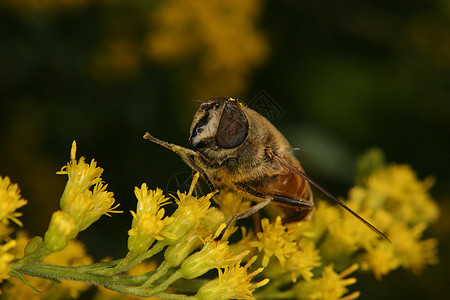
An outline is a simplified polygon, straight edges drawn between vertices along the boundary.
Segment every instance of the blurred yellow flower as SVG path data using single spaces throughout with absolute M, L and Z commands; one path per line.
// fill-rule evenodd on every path
M 16 240 L 12 240 L 6 243 L 7 244 L 0 245 L 0 283 L 4 280 L 9 278 L 9 273 L 11 269 L 11 263 L 14 258 L 15 258 L 13 254 L 9 253 L 10 249 L 15 247 L 16 245 Z M 1 294 L 1 289 L 0 292 Z
M 218 278 L 207 282 L 200 287 L 196 295 L 196 299 L 221 299 L 225 300 L 230 299 L 256 299 L 251 295 L 255 289 L 265 285 L 269 282 L 269 279 L 264 279 L 256 283 L 251 283 L 252 279 L 264 269 L 260 268 L 248 275 L 248 270 L 251 265 L 256 259 L 254 256 L 244 267 L 240 265 L 241 261 L 240 260 L 232 264 L 225 267 L 224 270 L 219 269 L 219 273 Z
M 311 242 L 306 240 L 300 244 L 302 248 L 288 257 L 284 268 L 286 271 L 291 273 L 291 278 L 292 282 L 296 282 L 299 276 L 303 277 L 306 281 L 310 280 L 313 276 L 312 269 L 321 265 L 321 258 L 319 254 L 319 250 L 315 249 L 315 245 Z
M 28 201 L 21 199 L 20 191 L 17 184 L 12 184 L 9 177 L 0 177 L 0 222 L 8 226 L 10 220 L 18 225 L 22 226 L 22 222 L 18 218 L 23 214 L 15 211 L 25 205 Z
M 392 165 L 385 168 L 379 169 L 372 174 L 367 182 L 367 190 L 374 195 L 367 200 L 373 200 L 365 205 L 371 205 L 372 208 L 383 207 L 391 212 L 395 217 L 396 221 L 402 221 L 414 224 L 421 222 L 432 222 L 436 220 L 439 214 L 439 210 L 436 204 L 432 200 L 428 192 L 434 181 L 430 176 L 423 181 L 419 181 L 416 175 L 408 165 Z
M 261 31 L 257 29 L 256 24 L 263 2 L 259 0 L 241 1 L 236 0 L 226 1 L 194 1 L 168 0 L 163 3 L 151 17 L 151 22 L 154 29 L 149 33 L 146 43 L 146 51 L 150 57 L 158 61 L 172 63 L 188 58 L 196 60 L 196 73 L 194 81 L 194 97 L 203 97 L 207 95 L 222 95 L 241 94 L 246 87 L 251 69 L 262 64 L 267 57 L 268 45 Z
M 358 298 L 360 292 L 355 292 L 345 296 L 344 295 L 349 292 L 347 286 L 356 283 L 356 278 L 345 278 L 355 271 L 359 266 L 355 264 L 338 274 L 335 272 L 332 265 L 324 267 L 321 277 L 308 281 L 302 281 L 296 284 L 294 287 L 295 294 L 297 299 L 325 299 L 329 300 L 338 299 L 353 299 Z
M 97 80 L 101 81 L 124 80 L 135 80 L 138 75 L 142 65 L 142 56 L 139 50 L 139 44 L 133 41 L 133 39 L 128 36 L 120 36 L 114 35 L 111 37 L 107 38 L 99 44 L 93 56 L 91 67 L 92 76 Z
M 385 275 L 399 266 L 399 260 L 394 251 L 393 245 L 388 243 L 378 243 L 373 246 L 366 249 L 367 253 L 362 254 L 360 258 L 361 270 L 372 270 L 375 276 L 379 281 Z
M 435 264 L 438 262 L 437 255 L 437 240 L 432 238 L 431 239 L 421 240 L 422 234 L 426 227 L 426 223 L 421 223 L 409 228 L 405 225 L 400 223 L 394 225 L 389 232 L 392 237 L 392 241 L 395 253 L 399 260 L 400 265 L 405 268 L 410 268 L 415 273 L 420 273 L 424 266 L 430 264 Z

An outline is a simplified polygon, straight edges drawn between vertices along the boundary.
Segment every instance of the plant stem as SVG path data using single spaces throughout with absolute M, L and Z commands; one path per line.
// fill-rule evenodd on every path
M 82 269 L 77 269 L 77 267 L 71 267 L 52 265 L 40 263 L 29 263 L 16 270 L 18 273 L 49 279 L 62 279 L 80 281 L 86 282 L 92 284 L 99 284 L 103 285 L 108 284 L 124 284 L 120 277 L 105 276 L 98 274 L 86 272 Z
M 136 287 L 114 286 L 108 286 L 106 285 L 105 287 L 114 291 L 121 293 L 133 295 L 143 297 L 147 297 L 154 296 L 162 298 L 160 299 L 175 300 L 193 300 L 197 298 L 194 296 L 190 296 L 179 294 L 171 294 L 160 291 L 156 291 L 149 289 L 143 289 L 140 287 Z
M 146 288 L 150 287 L 153 283 L 164 275 L 166 274 L 170 267 L 165 261 L 163 261 L 158 268 L 155 273 L 153 273 L 151 277 L 141 285 L 141 287 Z
M 147 259 L 160 252 L 166 245 L 165 243 L 158 242 L 151 249 L 144 253 L 138 254 L 132 252 L 128 252 L 127 256 L 125 258 L 115 261 L 119 261 L 114 268 L 107 269 L 103 270 L 98 270 L 96 273 L 104 275 L 112 275 L 127 271 L 144 260 Z
M 28 263 L 16 271 L 19 273 L 47 279 L 70 280 L 80 281 L 97 285 L 103 285 L 107 288 L 119 292 L 139 296 L 157 296 L 166 299 L 180 300 L 195 299 L 194 297 L 184 295 L 170 294 L 162 292 L 165 289 L 173 282 L 180 278 L 178 275 L 169 277 L 167 281 L 160 285 L 157 290 L 144 288 L 139 286 L 129 286 L 130 282 L 134 282 L 133 277 L 109 276 L 87 272 L 81 268 L 73 267 L 68 267 L 52 265 L 40 263 Z
M 39 249 L 39 250 L 16 261 L 12 266 L 12 270 L 17 270 L 28 264 L 38 262 L 42 260 L 44 258 L 52 253 L 52 251 L 48 250 L 43 243 L 42 245 Z
M 169 278 L 164 281 L 159 285 L 155 287 L 152 291 L 153 291 L 152 295 L 156 295 L 156 293 L 161 292 L 168 288 L 171 284 L 182 277 L 181 273 L 178 271 L 174 272 Z

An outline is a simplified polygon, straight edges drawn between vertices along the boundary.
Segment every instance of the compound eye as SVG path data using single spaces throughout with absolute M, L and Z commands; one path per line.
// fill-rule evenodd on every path
M 216 139 L 216 144 L 220 147 L 226 149 L 231 149 L 236 147 L 242 144 L 246 138 L 248 134 L 249 126 L 247 118 L 243 112 L 239 107 L 232 103 L 227 103 L 224 108 L 219 125 L 217 130 Z

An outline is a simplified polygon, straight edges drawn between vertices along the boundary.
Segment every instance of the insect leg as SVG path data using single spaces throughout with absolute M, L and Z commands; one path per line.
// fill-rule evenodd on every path
M 309 214 L 312 210 L 314 206 L 312 202 L 303 201 L 303 199 L 295 199 L 279 196 L 274 197 L 274 202 L 276 202 L 284 212 L 285 216 L 283 219 L 283 223 L 288 223 L 300 221 L 304 220 Z M 290 208 L 288 209 L 282 209 L 284 208 Z
M 309 202 L 304 202 L 300 200 L 284 197 L 278 195 L 266 194 L 259 192 L 253 189 L 244 183 L 234 184 L 236 188 L 251 195 L 259 198 L 263 200 L 262 202 L 259 202 L 248 209 L 242 212 L 235 215 L 227 222 L 226 226 L 218 236 L 215 240 L 220 240 L 223 236 L 226 230 L 230 225 L 233 221 L 245 218 L 258 212 L 268 204 L 273 201 L 281 205 L 294 207 L 298 210 L 302 208 L 308 212 L 313 209 L 313 204 Z
M 237 220 L 242 219 L 254 214 L 260 210 L 272 201 L 272 197 L 268 197 L 268 198 L 261 202 L 260 202 L 246 210 L 233 216 L 227 223 L 226 226 L 221 232 L 214 240 L 219 241 L 223 236 L 227 229 L 231 224 L 233 222 Z
M 212 192 L 216 190 L 216 189 L 204 170 L 201 166 L 201 161 L 199 153 L 187 148 L 166 142 L 167 141 L 160 140 L 154 137 L 147 132 L 143 138 L 162 146 L 176 153 L 181 156 L 181 157 L 191 168 L 197 172 L 199 172 L 204 179 L 207 183 Z

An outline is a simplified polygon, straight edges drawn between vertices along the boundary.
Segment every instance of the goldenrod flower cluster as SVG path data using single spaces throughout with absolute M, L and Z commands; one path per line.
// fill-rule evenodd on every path
M 22 222 L 18 218 L 23 214 L 15 211 L 27 203 L 27 201 L 21 198 L 20 191 L 17 184 L 12 184 L 9 177 L 0 177 L 0 199 L 3 199 L 0 203 L 0 223 L 3 223 L 4 225 L 8 225 L 10 220 L 22 227 Z
M 17 246 L 17 241 L 11 238 L 10 235 L 13 231 L 13 229 L 9 227 L 11 220 L 18 225 L 22 226 L 22 222 L 18 218 L 23 214 L 16 211 L 28 202 L 22 198 L 17 184 L 12 184 L 9 177 L 0 177 L 0 283 L 10 278 L 11 264 L 15 256 L 11 252 Z
M 22 232 L 17 232 L 15 241 L 10 236 L 13 230 L 8 227 L 10 219 L 19 224 L 17 209 L 27 202 L 20 197 L 17 186 L 11 184 L 8 178 L 0 178 L 0 207 L 5 207 L 0 222 L 0 280 L 9 280 L 3 287 L 5 299 L 57 299 L 61 297 L 77 297 L 89 287 L 83 282 L 105 286 L 96 293 L 95 299 L 134 299 L 138 296 L 157 297 L 164 299 L 355 299 L 361 293 L 350 288 L 356 282 L 355 273 L 358 269 L 372 272 L 377 279 L 400 267 L 419 273 L 426 265 L 437 263 L 435 239 L 422 239 L 423 232 L 438 216 L 438 208 L 428 194 L 432 179 L 420 181 L 408 166 L 378 164 L 374 171 L 366 174 L 360 185 L 351 189 L 346 204 L 388 235 L 391 242 L 382 239 L 353 216 L 336 205 L 327 204 L 319 199 L 311 221 L 284 224 L 279 216 L 272 220 L 262 218 L 260 231 L 241 227 L 239 236 L 235 223 L 229 227 L 222 239 L 216 240 L 229 218 L 250 205 L 239 196 L 226 190 L 215 191 L 200 197 L 192 195 L 199 176 L 195 175 L 189 191 L 179 192 L 173 197 L 178 208 L 169 216 L 163 206 L 172 201 L 159 189 L 151 190 L 145 183 L 135 189 L 137 205 L 128 235 L 128 253 L 124 258 L 93 263 L 81 244 L 73 240 L 78 232 L 86 229 L 102 215 L 114 212 L 112 193 L 107 192 L 100 176 L 103 170 L 93 161 L 88 165 L 83 158 L 76 160 L 74 143 L 70 163 L 57 173 L 69 176 L 61 201 L 61 210 L 54 213 L 44 239 L 37 237 L 30 239 Z M 163 252 L 163 262 L 151 261 L 159 252 Z M 56 284 L 43 278 L 63 280 L 64 284 Z M 31 288 L 25 288 L 21 281 L 26 281 Z M 33 289 L 45 293 L 40 295 L 35 294 Z M 212 199 L 219 207 L 212 206 Z
M 258 0 L 241 1 L 237 0 L 221 1 L 196 1 L 168 0 L 163 3 L 152 16 L 151 20 L 154 30 L 149 33 L 146 43 L 146 50 L 150 57 L 162 62 L 172 63 L 184 60 L 188 58 L 197 58 L 194 91 L 196 97 L 213 94 L 238 94 L 243 92 L 250 72 L 253 68 L 262 64 L 267 56 L 268 46 L 264 36 L 255 25 L 260 14 L 262 6 L 262 1 Z
M 60 203 L 61 210 L 53 213 L 48 230 L 45 234 L 44 241 L 47 249 L 53 252 L 61 250 L 66 246 L 71 239 L 75 238 L 78 233 L 86 229 L 103 215 L 107 215 L 120 211 L 113 211 L 118 205 L 112 207 L 114 203 L 113 193 L 106 191 L 107 186 L 102 181 L 101 176 L 103 169 L 98 167 L 93 159 L 90 164 L 86 164 L 83 156 L 77 161 L 75 156 L 76 150 L 75 141 L 72 146 L 71 155 L 71 161 L 56 174 L 68 175 L 68 180 L 61 198 Z

